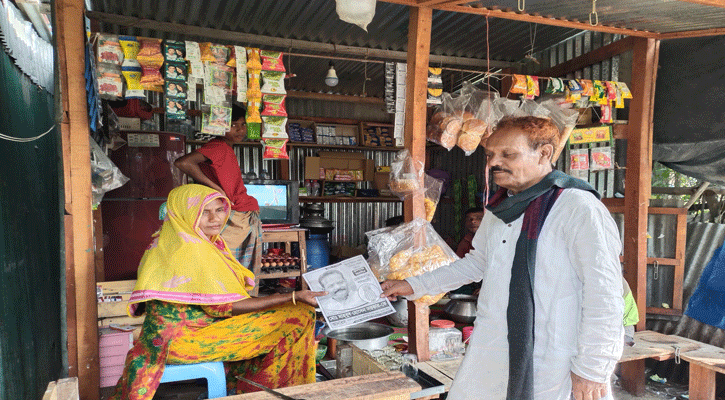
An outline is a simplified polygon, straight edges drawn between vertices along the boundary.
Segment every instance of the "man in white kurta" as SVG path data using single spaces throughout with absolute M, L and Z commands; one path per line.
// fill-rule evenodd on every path
M 623 305 L 620 261 L 621 246 L 618 230 L 606 207 L 589 191 L 565 188 L 554 203 L 541 228 L 537 243 L 533 295 L 534 301 L 533 398 L 537 400 L 568 400 L 572 396 L 578 400 L 612 399 L 607 384 L 623 349 Z M 387 281 L 383 283 L 384 295 L 406 295 L 410 300 L 424 295 L 446 292 L 468 283 L 482 279 L 474 330 L 465 356 L 452 385 L 447 399 L 506 399 L 509 370 L 509 351 L 507 317 L 511 271 L 517 240 L 521 234 L 524 215 L 507 224 L 487 210 L 473 241 L 474 250 L 458 261 L 428 273 L 401 281 Z M 505 131 L 497 129 L 487 142 L 487 168 L 491 168 L 495 182 L 513 195 L 537 183 L 551 171 L 551 155 L 556 142 L 533 146 L 523 123 L 514 124 Z

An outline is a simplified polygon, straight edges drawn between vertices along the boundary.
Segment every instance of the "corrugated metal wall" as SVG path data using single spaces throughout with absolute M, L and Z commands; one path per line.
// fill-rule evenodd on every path
M 386 219 L 403 213 L 402 203 L 398 202 L 389 203 L 366 202 L 362 203 L 325 203 L 325 217 L 333 221 L 336 227 L 330 235 L 331 246 L 343 245 L 353 247 L 365 243 L 365 232 L 383 227 Z M 287 114 L 295 116 L 307 116 L 348 119 L 376 122 L 389 122 L 390 117 L 381 106 L 335 102 L 317 101 L 302 99 L 286 99 Z M 280 179 L 279 161 L 262 160 L 262 147 L 258 144 L 235 146 L 235 151 L 240 161 L 240 166 L 243 172 L 254 172 L 258 176 L 265 169 L 273 179 Z M 317 156 L 320 150 L 330 150 L 325 148 L 293 147 L 290 151 L 290 179 L 304 183 L 304 157 Z M 357 150 L 335 149 L 334 151 L 351 151 L 364 153 L 366 158 L 373 159 L 376 165 L 389 165 L 395 155 L 394 151 Z M 361 188 L 370 188 L 370 183 L 362 182 Z M 191 151 L 200 145 L 189 145 L 188 150 Z
M 62 359 L 65 347 L 61 336 L 64 314 L 61 286 L 63 281 L 61 226 L 62 220 L 60 140 L 59 128 L 39 139 L 28 143 L 18 143 L 0 139 L 0 158 L 2 162 L 0 175 L 0 400 L 40 399 L 50 381 L 57 380 L 64 373 Z M 54 108 L 53 97 L 35 85 L 19 71 L 5 51 L 0 50 L 0 133 L 19 138 L 30 138 L 47 131 L 54 123 Z
M 621 39 L 622 35 L 585 31 L 552 47 L 533 55 L 541 63 L 528 62 L 522 72 L 529 74 L 534 74 L 538 71 L 552 67 L 577 57 Z M 627 52 L 604 61 L 584 68 L 567 75 L 566 78 L 571 78 L 595 80 L 622 81 L 630 84 L 632 52 Z M 611 170 L 589 172 L 588 181 L 605 197 L 614 197 L 617 192 L 623 195 L 624 187 L 624 169 Z M 577 149 L 610 146 L 607 142 L 588 145 L 582 145 L 566 146 L 557 167 L 565 172 L 569 172 L 569 148 Z M 615 162 L 617 166 L 625 166 L 626 154 L 625 140 L 613 140 L 611 144 Z M 626 110 L 613 109 L 613 119 L 626 119 Z M 543 93 L 546 81 L 541 81 Z M 593 107 L 592 112 L 597 113 L 599 109 Z

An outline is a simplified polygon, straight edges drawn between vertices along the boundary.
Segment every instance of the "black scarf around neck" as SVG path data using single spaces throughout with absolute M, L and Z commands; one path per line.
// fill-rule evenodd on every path
M 534 369 L 533 364 L 534 334 L 534 285 L 536 254 L 538 237 L 545 220 L 554 203 L 565 188 L 573 188 L 589 191 L 599 198 L 599 194 L 587 183 L 558 171 L 552 171 L 539 182 L 526 190 L 509 197 L 505 188 L 501 188 L 492 198 L 486 208 L 506 223 L 513 222 L 524 214 L 522 229 L 516 244 L 509 289 L 509 299 L 507 311 L 508 340 L 509 348 L 509 374 L 507 394 L 507 400 L 530 400 L 534 399 L 533 386 Z

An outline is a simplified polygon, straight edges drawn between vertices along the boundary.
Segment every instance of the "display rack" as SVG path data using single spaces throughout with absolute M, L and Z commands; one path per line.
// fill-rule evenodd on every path
M 297 242 L 299 245 L 299 269 L 295 269 L 285 272 L 263 273 L 261 268 L 262 250 L 262 246 L 258 246 L 256 257 L 252 272 L 255 274 L 255 287 L 250 294 L 257 297 L 259 290 L 259 284 L 261 280 L 266 279 L 291 278 L 299 277 L 301 279 L 307 269 L 306 252 L 305 229 L 291 228 L 292 229 L 269 230 L 262 232 L 262 243 L 284 243 L 286 252 L 291 254 L 292 243 Z M 303 279 L 301 282 L 303 290 L 308 288 Z

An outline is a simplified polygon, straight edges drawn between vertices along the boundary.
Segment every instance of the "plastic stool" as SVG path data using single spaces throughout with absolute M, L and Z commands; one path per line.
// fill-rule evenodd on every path
M 207 380 L 208 394 L 208 399 L 215 399 L 227 396 L 226 385 L 226 380 L 224 366 L 223 362 L 218 362 L 211 362 L 191 364 L 166 365 L 160 382 L 164 383 L 181 381 L 193 379 L 204 378 Z

